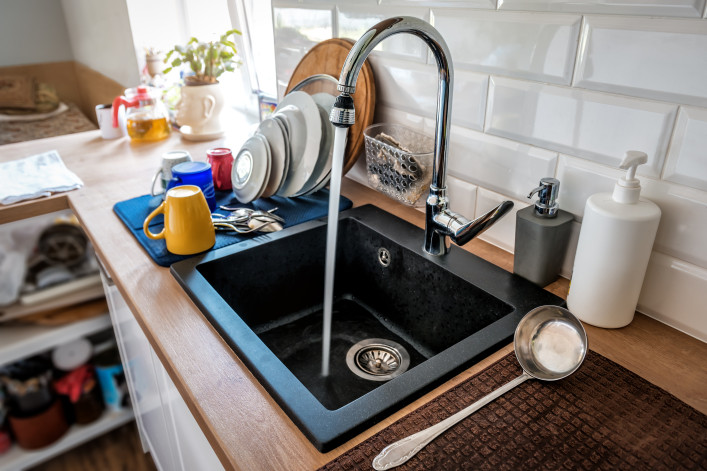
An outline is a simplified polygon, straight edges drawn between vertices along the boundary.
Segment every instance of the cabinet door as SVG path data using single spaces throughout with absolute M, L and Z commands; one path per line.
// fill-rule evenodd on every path
M 154 365 L 152 348 L 129 308 L 116 287 L 104 279 L 104 287 L 109 304 L 109 309 L 116 334 L 134 409 L 141 435 L 145 442 L 158 469 L 168 471 L 179 469 L 173 444 L 168 434 L 167 421 L 163 409 Z
M 160 370 L 158 377 L 163 403 L 168 417 L 168 427 L 171 426 L 176 448 L 184 471 L 200 470 L 219 471 L 224 469 L 215 453 L 176 387 L 169 377 L 166 371 L 161 365 L 160 360 L 155 355 L 154 360 L 156 370 Z

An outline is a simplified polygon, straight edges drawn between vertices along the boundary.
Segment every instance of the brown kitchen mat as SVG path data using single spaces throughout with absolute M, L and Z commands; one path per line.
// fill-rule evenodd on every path
M 606 469 L 653 470 L 707 469 L 707 417 L 670 394 L 595 352 L 589 351 L 581 368 L 567 379 L 555 382 L 528 380 L 444 433 L 397 470 L 537 470 L 602 470 Z M 511 352 L 496 363 L 406 416 L 321 468 L 325 470 L 369 470 L 374 457 L 388 444 L 428 427 L 457 412 L 520 374 L 522 370 Z

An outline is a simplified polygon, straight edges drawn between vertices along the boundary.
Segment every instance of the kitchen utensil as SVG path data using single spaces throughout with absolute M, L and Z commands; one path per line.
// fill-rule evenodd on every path
M 284 180 L 286 170 L 289 166 L 286 160 L 289 155 L 286 149 L 287 143 L 282 129 L 278 123 L 274 118 L 265 118 L 259 125 L 258 130 L 266 139 L 269 144 L 271 152 L 271 169 L 269 178 L 264 191 L 262 197 L 269 197 L 279 190 L 281 184 Z
M 274 118 L 280 120 L 286 130 L 290 151 L 289 167 L 283 182 L 276 194 L 283 197 L 290 197 L 295 195 L 300 188 L 297 185 L 297 181 L 301 180 L 295 175 L 303 169 L 301 164 L 305 153 L 307 142 L 307 133 L 306 122 L 300 109 L 293 105 L 287 105 L 279 108 L 273 115 Z
M 231 174 L 233 162 L 234 159 L 231 150 L 227 148 L 212 148 L 207 151 L 207 161 L 211 164 L 214 186 L 219 190 L 228 190 L 232 189 Z
M 184 162 L 190 162 L 193 160 L 188 151 L 184 150 L 168 151 L 162 155 L 161 165 L 152 180 L 151 191 L 152 196 L 155 196 L 160 193 L 155 192 L 155 183 L 159 178 L 163 192 L 167 189 L 167 185 L 172 178 L 172 168 L 177 165 Z
M 232 168 L 231 177 L 233 192 L 237 199 L 242 203 L 248 203 L 258 198 L 263 192 L 268 181 L 271 169 L 271 156 L 270 147 L 266 138 L 261 134 L 257 132 L 245 142 L 236 156 Z
M 215 233 L 211 220 L 210 210 L 201 190 L 197 185 L 183 185 L 168 190 L 164 201 L 144 220 L 143 231 L 147 237 L 154 240 L 165 239 L 167 250 L 173 254 L 184 255 L 190 255 L 205 251 L 212 247 L 215 242 Z M 164 213 L 164 227 L 161 232 L 155 234 L 150 231 L 149 226 L 150 221 L 160 213 Z
M 310 177 L 299 192 L 297 196 L 311 193 L 313 189 L 319 185 L 322 180 L 330 175 L 332 165 L 334 133 L 334 127 L 329 118 L 330 113 L 335 101 L 335 97 L 326 93 L 319 93 L 311 96 L 317 105 L 320 116 L 322 127 L 322 134 L 318 158 L 317 162 Z
M 167 190 L 182 185 L 194 185 L 200 188 L 208 204 L 210 211 L 215 210 L 216 202 L 216 197 L 213 178 L 210 164 L 205 162 L 183 162 L 172 167 L 172 178 L 167 184 Z
M 575 372 L 583 362 L 587 349 L 587 336 L 581 323 L 569 310 L 556 306 L 540 306 L 527 313 L 517 326 L 514 337 L 514 347 L 516 357 L 524 372 L 518 377 L 462 410 L 435 425 L 387 446 L 374 459 L 372 463 L 375 470 L 386 470 L 400 465 L 406 462 L 433 440 L 452 426 L 525 381 L 532 378 L 548 381 L 555 381 L 565 378 Z
M 167 110 L 162 102 L 158 91 L 149 87 L 142 86 L 134 88 L 126 89 L 125 96 L 117 96 L 112 104 L 113 116 L 113 127 L 118 128 L 118 115 L 121 106 L 125 107 L 127 130 L 131 140 L 143 142 L 160 140 L 168 137 L 170 133 L 170 125 Z
M 364 131 L 368 182 L 372 187 L 390 197 L 408 205 L 414 205 L 429 188 L 432 177 L 434 142 L 432 138 L 403 125 L 382 123 L 370 126 Z
M 98 123 L 102 138 L 107 140 L 118 138 L 123 136 L 123 131 L 120 126 L 113 127 L 113 110 L 111 104 L 100 104 L 95 106 L 95 110 Z
M 279 105 L 275 112 L 285 107 L 292 106 L 299 110 L 304 120 L 304 147 L 301 156 L 293 155 L 288 174 L 285 184 L 288 192 L 293 195 L 299 193 L 312 175 L 318 161 L 322 135 L 322 123 L 318 106 L 310 95 L 302 91 L 294 91 L 285 96 Z
M 372 68 L 369 63 L 365 61 L 359 73 L 356 86 L 356 92 L 352 95 L 356 112 L 356 122 L 350 129 L 344 158 L 343 173 L 348 172 L 355 163 L 364 145 L 363 130 L 372 123 L 376 102 L 376 91 Z M 321 74 L 329 75 L 338 79 L 347 56 L 353 44 L 352 40 L 337 38 L 333 38 L 317 44 L 303 57 L 292 73 L 287 89 L 286 94 L 293 90 L 295 86 L 310 76 Z

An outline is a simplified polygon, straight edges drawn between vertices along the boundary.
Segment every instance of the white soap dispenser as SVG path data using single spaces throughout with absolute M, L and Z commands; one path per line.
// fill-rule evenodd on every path
M 661 216 L 660 208 L 652 202 L 639 198 L 641 189 L 640 182 L 635 176 L 637 166 L 647 162 L 647 154 L 637 151 L 628 151 L 619 168 L 627 170 L 627 174 L 616 183 L 613 193 L 601 193 L 590 196 L 586 203 L 577 249 L 569 294 L 567 300 L 568 307 L 580 320 L 596 326 L 607 328 L 621 328 L 632 322 Z

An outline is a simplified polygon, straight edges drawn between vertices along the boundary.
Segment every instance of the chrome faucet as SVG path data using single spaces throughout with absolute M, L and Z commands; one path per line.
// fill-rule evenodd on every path
M 436 60 L 439 76 L 433 169 L 429 195 L 426 201 L 426 216 L 424 250 L 430 255 L 445 255 L 448 251 L 447 236 L 458 245 L 463 245 L 495 223 L 513 207 L 513 202 L 505 201 L 487 213 L 472 221 L 448 209 L 449 203 L 446 186 L 446 171 L 449 136 L 448 132 L 451 119 L 451 108 L 453 81 L 453 69 L 450 52 L 441 34 L 428 23 L 414 17 L 394 17 L 382 21 L 365 32 L 353 46 L 348 55 L 342 68 L 338 86 L 340 94 L 336 101 L 330 117 L 332 123 L 339 127 L 349 127 L 355 123 L 355 112 L 351 96 L 354 92 L 358 74 L 365 60 L 373 49 L 384 39 L 397 33 L 410 33 L 420 38 L 429 46 Z

